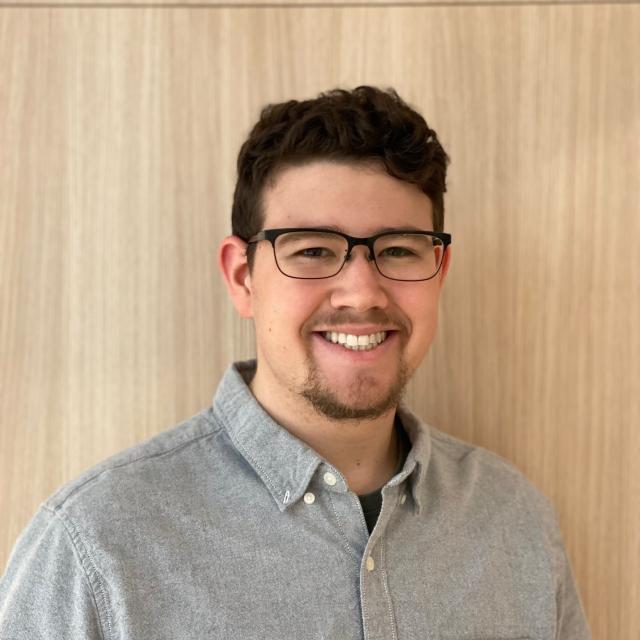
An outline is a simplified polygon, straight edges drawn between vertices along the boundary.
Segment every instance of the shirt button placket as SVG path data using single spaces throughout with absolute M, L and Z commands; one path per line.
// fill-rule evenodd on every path
M 384 562 L 378 553 L 375 561 L 372 547 L 364 560 L 364 572 L 361 576 L 361 607 L 363 612 L 364 634 L 364 640 L 398 640 L 393 607 L 388 589 L 385 585 L 386 579 L 383 566 Z

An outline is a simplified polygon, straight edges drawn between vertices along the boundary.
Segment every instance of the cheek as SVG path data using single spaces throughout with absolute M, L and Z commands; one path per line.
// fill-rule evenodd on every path
M 424 294 L 420 296 L 416 295 L 404 301 L 403 307 L 412 325 L 411 337 L 421 343 L 427 342 L 427 346 L 433 339 L 437 329 L 439 308 L 438 303 L 438 296 Z
M 428 322 L 426 325 L 426 337 L 429 344 L 433 341 L 437 330 L 439 314 L 438 313 L 438 305 L 428 311 Z
M 254 294 L 254 315 L 256 335 L 274 343 L 283 343 L 285 348 L 298 338 L 300 338 L 302 328 L 309 320 L 317 309 L 318 302 L 312 292 L 292 281 L 293 286 L 286 282 L 276 282 L 267 292 L 263 287 L 258 293 Z

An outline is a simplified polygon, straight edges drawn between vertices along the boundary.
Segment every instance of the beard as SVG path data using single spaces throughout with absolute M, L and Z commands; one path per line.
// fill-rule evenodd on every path
M 404 358 L 400 358 L 397 376 L 386 394 L 368 403 L 360 402 L 375 389 L 375 382 L 366 372 L 357 375 L 356 379 L 349 384 L 347 390 L 348 396 L 355 399 L 351 402 L 341 401 L 322 375 L 312 357 L 308 357 L 308 374 L 300 393 L 312 406 L 316 411 L 333 420 L 352 420 L 375 419 L 396 408 L 403 397 L 406 386 L 410 378 L 411 374 Z

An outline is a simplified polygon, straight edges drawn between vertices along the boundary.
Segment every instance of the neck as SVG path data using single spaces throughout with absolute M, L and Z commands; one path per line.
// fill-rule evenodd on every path
M 375 419 L 359 420 L 334 420 L 318 412 L 298 394 L 282 398 L 268 390 L 257 373 L 249 385 L 256 399 L 270 416 L 292 434 L 305 443 L 321 457 L 341 472 L 345 478 L 351 491 L 359 495 L 370 493 L 384 486 L 394 475 L 400 455 L 398 438 L 394 426 L 395 408 Z

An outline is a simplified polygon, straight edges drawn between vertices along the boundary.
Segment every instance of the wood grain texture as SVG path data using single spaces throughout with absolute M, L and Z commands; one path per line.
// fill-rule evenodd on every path
M 38 504 L 60 484 L 106 456 L 169 427 L 207 405 L 228 362 L 253 355 L 252 325 L 236 318 L 215 268 L 216 243 L 228 232 L 237 150 L 264 103 L 365 83 L 394 87 L 436 127 L 452 159 L 445 226 L 453 235 L 453 263 L 444 296 L 439 335 L 407 394 L 419 413 L 439 428 L 488 448 L 513 461 L 554 502 L 595 639 L 635 640 L 640 626 L 640 492 L 640 349 L 640 70 L 640 7 L 634 5 L 577 6 L 306 8 L 0 10 L 0 411 L 0 567 Z
M 121 7 L 125 6 L 138 7 L 162 7 L 179 8 L 183 7 L 224 8 L 308 8 L 319 9 L 372 7 L 379 8 L 425 7 L 484 6 L 513 6 L 524 5 L 543 6 L 603 4 L 602 0 L 2 0 L 0 6 L 33 7 L 85 7 L 106 6 Z M 605 4 L 638 4 L 639 0 L 610 0 Z

